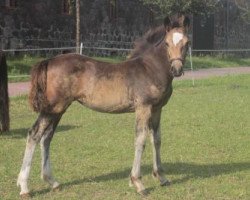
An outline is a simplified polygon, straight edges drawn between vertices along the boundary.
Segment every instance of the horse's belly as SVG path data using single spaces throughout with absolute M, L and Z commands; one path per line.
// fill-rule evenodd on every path
M 88 107 L 101 112 L 118 113 L 125 112 L 130 112 L 134 110 L 133 102 L 130 97 L 128 88 L 123 84 L 121 84 L 117 82 L 99 82 L 101 83 L 95 85 L 89 93 L 85 93 L 81 99 L 79 101 Z
M 133 103 L 129 101 L 123 100 L 119 98 L 115 97 L 104 97 L 96 95 L 95 95 L 93 99 L 91 100 L 85 100 L 84 104 L 89 107 L 100 112 L 117 113 L 126 112 L 130 112 L 134 110 L 133 107 Z

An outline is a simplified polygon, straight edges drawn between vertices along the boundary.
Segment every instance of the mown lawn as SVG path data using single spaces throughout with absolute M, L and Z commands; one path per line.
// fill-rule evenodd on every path
M 38 62 L 44 59 L 46 59 L 45 58 L 33 56 L 35 57 L 27 56 L 22 57 L 10 58 L 7 59 L 8 68 L 9 82 L 27 81 L 29 80 L 29 76 L 31 67 Z M 193 59 L 193 66 L 194 70 L 196 70 L 206 68 L 216 68 L 229 67 L 250 66 L 250 58 L 243 58 L 229 57 L 213 56 L 215 57 L 207 56 L 194 56 Z M 119 57 L 112 58 L 98 57 L 94 57 L 97 59 L 103 61 L 114 63 L 120 62 L 124 60 L 125 60 L 125 58 Z M 185 66 L 186 69 L 190 69 L 190 66 L 189 57 L 187 54 L 187 60 Z
M 174 81 L 174 93 L 169 103 L 164 109 L 162 119 L 162 159 L 167 176 L 172 181 L 172 185 L 167 187 L 161 187 L 151 177 L 152 156 L 150 142 L 148 141 L 144 152 L 142 166 L 143 180 L 150 193 L 147 199 L 169 199 L 173 200 L 194 199 L 228 199 L 232 200 L 239 199 L 249 199 L 250 193 L 250 106 L 249 102 L 250 96 L 250 75 L 237 75 L 196 81 L 195 87 L 191 87 L 191 81 Z M 128 179 L 133 159 L 134 149 L 133 145 L 134 137 L 134 114 L 113 115 L 98 113 L 85 108 L 76 103 L 68 109 L 59 125 L 51 146 L 51 158 L 54 175 L 62 183 L 62 191 L 53 192 L 40 178 L 40 149 L 37 148 L 33 162 L 29 184 L 34 199 L 130 199 L 141 199 L 134 189 L 128 187 Z M 16 186 L 16 179 L 20 168 L 25 146 L 25 141 L 27 130 L 35 120 L 36 116 L 27 106 L 27 97 L 11 98 L 11 132 L 0 136 L 0 199 L 18 199 L 19 190 Z
M 195 56 L 191 59 L 193 60 L 193 64 L 194 70 L 200 69 L 213 68 L 233 67 L 237 67 L 242 66 L 247 67 L 245 66 L 250 66 L 250 58 L 241 58 L 233 57 L 211 56 Z M 188 56 L 187 57 L 186 68 L 189 68 L 190 70 L 190 64 L 189 60 L 190 60 Z

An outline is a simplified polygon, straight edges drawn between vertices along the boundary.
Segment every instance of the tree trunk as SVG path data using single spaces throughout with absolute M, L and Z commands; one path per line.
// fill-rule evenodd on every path
M 76 53 L 80 53 L 80 0 L 76 0 Z
M 4 132 L 9 131 L 9 123 L 10 125 L 9 118 L 9 105 L 8 88 L 8 83 L 7 68 L 6 59 L 4 54 L 1 50 L 0 52 L 0 132 Z

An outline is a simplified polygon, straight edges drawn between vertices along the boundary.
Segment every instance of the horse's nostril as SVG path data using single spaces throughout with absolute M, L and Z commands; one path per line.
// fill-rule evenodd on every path
M 170 69 L 170 71 L 174 77 L 178 77 L 184 74 L 182 66 L 181 68 L 177 68 L 173 66 L 171 66 Z

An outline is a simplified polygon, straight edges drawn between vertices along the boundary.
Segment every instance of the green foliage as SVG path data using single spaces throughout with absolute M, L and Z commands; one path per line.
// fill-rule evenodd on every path
M 248 0 L 235 0 L 235 3 L 240 10 L 240 14 L 242 18 L 246 23 L 250 24 L 250 1 Z
M 170 15 L 178 13 L 193 14 L 202 14 L 200 15 L 213 13 L 215 11 L 216 5 L 219 2 L 216 0 L 153 0 L 155 1 L 149 0 L 142 0 L 145 4 L 149 5 L 152 9 L 159 10 L 160 10 L 162 16 Z
M 201 80 L 197 80 L 195 87 L 191 87 L 191 81 L 174 81 L 174 92 L 168 104 L 163 110 L 161 123 L 162 135 L 162 160 L 164 169 L 168 178 L 172 181 L 172 185 L 168 187 L 160 187 L 158 182 L 153 180 L 151 175 L 152 169 L 152 148 L 148 139 L 143 157 L 142 168 L 143 180 L 150 193 L 147 199 L 168 200 L 199 199 L 222 199 L 233 200 L 238 199 L 245 200 L 249 199 L 250 177 L 249 145 L 250 121 L 250 75 L 241 75 Z M 55 199 L 66 200 L 90 199 L 110 200 L 119 199 L 130 200 L 142 199 L 136 193 L 134 189 L 127 187 L 134 154 L 134 114 L 113 115 L 100 113 L 89 110 L 77 103 L 73 103 L 64 115 L 57 129 L 51 145 L 51 158 L 53 174 L 62 185 L 62 190 L 54 193 L 40 178 L 40 169 L 41 159 L 39 145 L 37 147 L 32 165 L 29 185 L 34 199 Z M 10 103 L 11 131 L 4 135 L 0 135 L 0 199 L 12 200 L 19 199 L 19 190 L 16 186 L 16 179 L 21 166 L 28 130 L 37 117 L 28 107 L 27 96 L 11 98 Z

